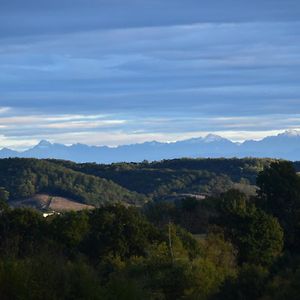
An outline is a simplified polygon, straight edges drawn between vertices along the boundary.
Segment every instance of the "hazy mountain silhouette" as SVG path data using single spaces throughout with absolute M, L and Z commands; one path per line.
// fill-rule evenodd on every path
M 184 157 L 262 157 L 280 158 L 292 160 L 300 160 L 300 132 L 296 131 L 287 131 L 276 136 L 270 136 L 258 141 L 250 140 L 240 143 L 236 143 L 220 136 L 210 134 L 203 138 L 194 138 L 172 143 L 162 143 L 154 141 L 138 144 L 124 145 L 113 148 L 105 146 L 90 146 L 82 144 L 76 144 L 69 146 L 61 144 L 53 143 L 43 140 L 34 147 L 22 152 L 18 152 L 7 148 L 0 149 L 0 158 L 15 157 L 49 158 L 64 159 L 79 162 L 89 162 L 106 163 L 126 161 L 127 162 L 136 162 L 144 160 L 157 160 Z

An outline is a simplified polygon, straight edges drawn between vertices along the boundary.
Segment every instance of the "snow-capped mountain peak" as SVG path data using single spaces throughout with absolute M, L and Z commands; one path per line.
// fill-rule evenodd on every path
M 224 138 L 221 137 L 221 136 L 213 134 L 208 134 L 207 136 L 203 138 L 203 141 L 206 143 L 208 143 L 220 141 L 224 139 Z
M 300 160 L 300 131 L 294 130 L 289 130 L 276 136 L 270 136 L 258 141 L 246 141 L 242 143 L 237 143 L 230 140 L 214 134 L 209 134 L 205 137 L 194 138 L 171 143 L 155 142 L 156 141 L 114 147 L 100 146 L 92 146 L 81 144 L 76 144 L 69 146 L 62 144 L 52 143 L 46 140 L 42 140 L 35 147 L 20 152 L 7 149 L 0 150 L 0 158 L 15 157 L 46 158 L 52 158 L 70 160 L 78 162 L 89 162 L 108 163 L 124 161 L 129 162 L 137 162 L 146 159 L 150 161 L 186 157 L 263 157 L 280 158 L 292 160 Z
M 52 146 L 51 142 L 50 142 L 46 140 L 42 140 L 34 147 L 37 148 L 50 148 L 48 147 Z
M 290 130 L 287 130 L 281 134 L 279 134 L 279 136 L 292 137 L 300 137 L 300 131 L 298 130 L 292 129 L 288 129 Z

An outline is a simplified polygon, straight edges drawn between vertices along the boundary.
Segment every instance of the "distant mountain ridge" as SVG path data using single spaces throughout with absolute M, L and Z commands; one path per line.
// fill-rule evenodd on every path
M 0 151 L 0 158 L 16 157 L 33 158 L 51 158 L 69 160 L 77 162 L 91 162 L 102 163 L 125 162 L 139 162 L 145 160 L 149 161 L 184 157 L 189 157 L 193 158 L 197 157 L 210 158 L 222 157 L 226 158 L 233 157 L 262 157 L 279 158 L 291 160 L 300 160 L 300 131 L 290 130 L 275 136 L 270 136 L 258 141 L 252 140 L 248 140 L 242 143 L 237 143 L 217 135 L 210 134 L 205 137 L 195 138 L 169 143 L 165 143 L 153 141 L 139 144 L 123 145 L 113 148 L 106 146 L 90 146 L 83 144 L 75 144 L 68 146 L 43 140 L 35 146 L 27 150 L 20 152 L 5 148 Z

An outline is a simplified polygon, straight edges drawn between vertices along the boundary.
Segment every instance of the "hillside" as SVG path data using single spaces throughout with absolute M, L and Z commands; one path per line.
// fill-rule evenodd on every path
M 60 196 L 84 204 L 95 206 L 111 203 L 121 202 L 125 204 L 141 205 L 151 199 L 162 200 L 171 196 L 189 194 L 215 196 L 232 188 L 237 189 L 249 195 L 254 195 L 256 191 L 256 175 L 274 160 L 249 158 L 243 159 L 177 159 L 154 162 L 132 163 L 122 163 L 106 165 L 102 164 L 77 164 L 71 161 L 26 159 L 14 158 L 16 159 L 0 159 L 0 187 L 4 187 L 10 193 L 10 201 L 29 199 L 38 194 L 47 194 L 51 196 Z M 299 163 L 295 163 L 296 169 Z
M 39 193 L 45 193 L 54 196 L 60 196 L 72 199 L 81 203 L 95 206 L 99 206 L 104 204 L 120 202 L 139 205 L 147 200 L 145 196 L 130 191 L 107 179 L 85 174 L 57 164 L 48 161 L 33 159 L 24 159 L 17 158 L 13 159 L 4 159 L 0 160 L 0 186 L 5 188 L 10 193 L 10 201 L 29 198 Z
M 111 180 L 124 187 L 129 190 L 144 194 L 151 197 L 160 198 L 167 196 L 173 193 L 202 193 L 212 195 L 218 194 L 231 188 L 237 188 L 249 194 L 255 193 L 255 186 L 257 174 L 266 166 L 273 161 L 270 159 L 260 159 L 249 158 L 245 159 L 182 159 L 166 160 L 158 162 L 128 163 L 122 163 L 106 165 L 102 164 L 77 164 L 69 161 L 49 160 L 52 162 L 83 173 Z
M 37 194 L 31 197 L 19 200 L 9 201 L 9 205 L 14 208 L 33 208 L 38 210 L 47 212 L 48 211 L 52 212 L 53 211 L 58 212 L 73 211 L 77 211 L 89 209 L 93 209 L 95 206 L 88 205 L 81 203 L 62 197 L 53 196 L 45 194 Z

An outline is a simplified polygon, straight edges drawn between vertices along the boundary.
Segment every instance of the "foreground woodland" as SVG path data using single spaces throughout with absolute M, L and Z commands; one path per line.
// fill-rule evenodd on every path
M 0 225 L 0 299 L 200 299 L 300 299 L 300 178 L 297 174 L 297 163 L 282 161 L 246 159 L 242 160 L 176 160 L 150 163 L 105 165 L 87 164 L 78 165 L 70 162 L 46 160 L 6 159 L 0 161 L 0 196 L 1 202 Z M 93 205 L 95 209 L 54 214 L 44 219 L 41 212 L 28 208 L 10 208 L 10 202 L 40 193 L 69 197 L 79 202 Z M 200 200 L 194 197 L 175 197 L 184 193 L 205 195 L 205 199 Z

